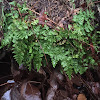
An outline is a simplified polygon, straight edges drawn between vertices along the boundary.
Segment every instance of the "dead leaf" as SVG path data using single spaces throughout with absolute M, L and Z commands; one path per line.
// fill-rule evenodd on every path
M 77 100 L 87 100 L 87 99 L 84 94 L 79 94 Z
M 67 13 L 66 11 L 67 14 L 68 19 L 70 17 L 70 13 L 67 9 Z
M 47 15 L 45 14 L 45 10 L 42 10 L 40 13 L 38 20 L 39 18 L 39 24 L 43 26 L 45 25 L 45 21 L 47 20 Z
M 26 100 L 41 100 L 41 94 L 39 90 L 36 86 L 33 85 L 28 82 L 24 83 L 23 83 L 21 87 L 21 96 Z
M 58 88 L 58 84 L 56 80 L 56 78 L 54 74 L 55 73 L 53 73 L 50 78 L 50 87 L 47 92 L 46 96 L 46 100 L 54 100 L 55 95 Z
M 75 15 L 79 13 L 80 9 L 81 8 L 76 8 L 78 9 L 75 9 L 71 12 L 73 12 L 73 15 Z

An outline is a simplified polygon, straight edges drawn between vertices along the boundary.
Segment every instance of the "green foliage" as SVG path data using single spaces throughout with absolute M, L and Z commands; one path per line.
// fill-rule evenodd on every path
M 0 0 L 1 3 L 3 1 L 1 0 Z
M 43 28 L 41 25 L 38 25 L 39 20 L 32 20 L 34 16 L 33 16 L 31 11 L 29 11 L 25 4 L 23 5 L 17 4 L 16 2 L 12 2 L 9 4 L 11 4 L 18 7 L 19 11 L 18 10 L 14 10 L 14 7 L 11 8 L 11 12 L 6 14 L 5 13 L 6 19 L 6 23 L 4 29 L 4 38 L 1 43 L 2 43 L 2 47 L 7 46 L 12 49 L 13 54 L 14 52 L 14 57 L 17 62 L 19 65 L 23 64 L 29 68 L 30 71 L 32 66 L 32 64 L 37 71 L 38 71 L 44 62 L 44 53 L 49 56 L 49 59 L 51 59 L 52 64 L 54 68 L 55 68 L 58 62 L 60 62 L 62 67 L 70 79 L 71 77 L 72 72 L 73 74 L 73 70 L 76 74 L 78 73 L 82 74 L 86 71 L 88 67 L 92 67 L 92 66 L 96 65 L 96 63 L 94 59 L 92 57 L 90 48 L 88 51 L 87 49 L 91 47 L 89 44 L 92 41 L 95 51 L 97 47 L 96 40 L 97 39 L 92 39 L 92 37 L 90 36 L 95 35 L 91 32 L 94 30 L 91 19 L 92 21 L 94 18 L 94 12 L 88 10 L 84 11 L 81 10 L 77 16 L 76 14 L 73 18 L 73 24 L 68 26 L 69 29 L 57 31 L 53 29 L 48 29 L 50 28 L 46 25 L 45 24 Z M 20 16 L 20 12 L 21 14 L 28 13 L 24 16 Z M 90 37 L 91 41 L 89 39 Z

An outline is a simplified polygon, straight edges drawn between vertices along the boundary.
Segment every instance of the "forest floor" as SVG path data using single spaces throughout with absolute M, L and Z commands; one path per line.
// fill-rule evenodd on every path
M 2 96 L 4 93 L 10 89 L 12 89 L 11 90 L 10 94 L 11 100 L 100 100 L 100 72 L 99 68 L 93 69 L 88 69 L 83 75 L 77 74 L 78 75 L 74 74 L 73 73 L 72 78 L 70 81 L 66 74 L 61 74 L 59 70 L 59 68 L 54 69 L 52 66 L 48 69 L 49 68 L 42 68 L 42 66 L 38 73 L 34 70 L 33 69 L 30 73 L 27 69 L 23 70 L 17 69 L 18 66 L 15 61 L 11 60 L 11 56 L 12 56 L 11 52 L 7 51 L 3 50 L 0 50 L 0 56 L 1 54 L 0 61 L 0 97 L 2 97 L 2 99 L 0 100 L 4 100 Z M 28 6 L 33 12 L 37 17 L 37 18 L 41 16 L 41 14 L 43 18 L 43 12 L 47 12 L 48 24 L 48 25 L 50 28 L 54 28 L 58 26 L 63 28 L 64 29 L 68 28 L 68 24 L 70 24 L 72 23 L 72 19 L 75 14 L 79 13 L 79 10 L 82 9 L 84 10 L 91 6 L 91 2 L 87 5 L 85 1 L 86 0 L 73 0 L 75 1 L 74 3 L 69 0 L 27 0 L 27 4 Z M 94 9 L 96 14 L 95 13 L 96 20 L 99 24 L 99 26 L 98 28 L 96 28 L 100 30 L 100 7 L 100 2 L 96 1 L 98 2 L 94 2 L 95 4 L 96 5 L 92 8 Z M 23 3 L 22 2 L 21 0 L 15 0 L 18 1 L 19 3 Z M 99 55 L 99 59 L 100 61 L 100 57 Z M 7 80 L 11 80 L 10 82 Z M 6 100 L 10 100 L 10 99 L 6 99 Z M 52 24 L 50 23 L 51 21 L 52 23 Z M 4 8 L 7 9 L 9 8 Z M 15 67 L 16 65 L 16 69 Z

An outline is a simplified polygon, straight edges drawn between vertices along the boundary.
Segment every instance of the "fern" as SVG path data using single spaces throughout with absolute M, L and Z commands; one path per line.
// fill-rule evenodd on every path
M 58 62 L 60 62 L 62 67 L 70 79 L 73 72 L 73 70 L 76 74 L 78 73 L 82 74 L 86 71 L 89 66 L 92 66 L 90 67 L 97 65 L 97 64 L 94 59 L 93 59 L 91 54 L 91 50 L 87 50 L 90 46 L 90 44 L 88 43 L 92 42 L 95 50 L 97 51 L 98 50 L 98 46 L 96 43 L 96 37 L 94 40 L 94 38 L 97 33 L 94 33 L 92 38 L 91 35 L 94 29 L 93 25 L 91 24 L 91 20 L 95 19 L 94 18 L 94 12 L 93 12 L 90 10 L 83 11 L 81 10 L 77 16 L 76 14 L 73 18 L 73 24 L 68 26 L 68 29 L 64 30 L 56 31 L 58 30 L 51 29 L 46 25 L 45 24 L 43 28 L 41 25 L 38 25 L 39 20 L 31 20 L 33 16 L 32 14 L 25 5 L 16 4 L 16 2 L 12 2 L 11 4 L 18 7 L 19 9 L 21 14 L 26 13 L 30 14 L 30 17 L 29 15 L 23 16 L 21 17 L 18 11 L 19 10 L 14 10 L 13 6 L 11 9 L 12 9 L 11 12 L 6 14 L 6 24 L 4 28 L 4 38 L 1 43 L 2 45 L 2 47 L 7 46 L 11 48 L 13 53 L 14 53 L 14 57 L 18 64 L 20 65 L 22 64 L 26 66 L 27 66 L 30 71 L 33 66 L 38 71 L 42 65 L 42 62 L 44 65 L 44 53 L 49 56 L 49 59 L 51 59 L 52 66 L 55 68 Z M 91 41 L 89 39 L 90 37 Z

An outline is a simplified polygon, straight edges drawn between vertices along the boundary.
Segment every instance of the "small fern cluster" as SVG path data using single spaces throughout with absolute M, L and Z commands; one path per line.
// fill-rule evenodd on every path
M 35 69 L 39 70 L 42 65 L 44 57 L 44 54 L 49 56 L 49 59 L 51 59 L 51 62 L 54 68 L 55 68 L 58 62 L 60 62 L 62 67 L 70 79 L 71 77 L 72 72 L 73 74 L 73 70 L 77 75 L 78 71 L 80 74 L 84 73 L 89 66 L 93 67 L 91 66 L 97 65 L 94 59 L 92 58 L 91 51 L 89 48 L 91 47 L 90 42 L 92 42 L 93 49 L 97 50 L 96 48 L 98 47 L 96 43 L 96 39 L 92 39 L 91 36 L 95 34 L 93 33 L 92 33 L 94 29 L 93 25 L 91 24 L 93 19 L 94 19 L 94 14 L 92 11 L 86 10 L 88 11 L 83 11 L 81 10 L 77 16 L 76 14 L 73 18 L 73 24 L 68 26 L 68 29 L 58 31 L 53 29 L 51 29 L 46 25 L 45 24 L 43 28 L 41 25 L 38 25 L 38 20 L 31 21 L 35 17 L 31 14 L 33 13 L 27 9 L 29 8 L 26 8 L 25 4 L 21 5 L 14 2 L 10 3 L 15 6 L 17 5 L 18 9 L 16 10 L 15 8 L 17 7 L 12 7 L 10 13 L 5 14 L 6 20 L 4 28 L 4 39 L 2 39 L 2 47 L 7 46 L 12 49 L 13 54 L 14 52 L 14 57 L 18 64 L 20 65 L 22 64 L 26 66 L 31 70 L 32 65 L 33 65 Z M 21 14 L 26 14 L 25 16 L 20 16 L 20 12 Z M 88 39 L 90 38 L 91 40 Z

